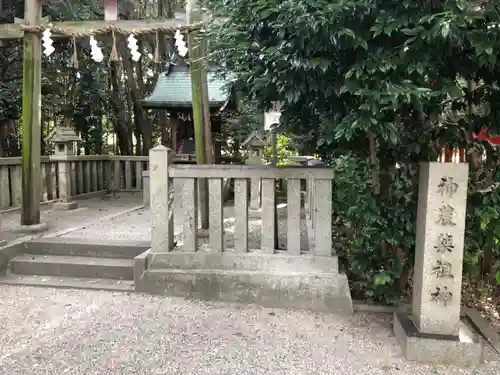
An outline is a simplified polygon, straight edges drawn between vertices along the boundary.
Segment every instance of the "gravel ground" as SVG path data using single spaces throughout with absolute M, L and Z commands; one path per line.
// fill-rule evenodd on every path
M 99 238 L 111 240 L 122 240 L 127 239 L 132 240 L 151 241 L 151 213 L 149 209 L 144 209 L 119 216 L 106 222 L 97 223 L 86 227 L 83 229 L 71 232 L 61 237 L 82 238 Z M 225 245 L 225 249 L 229 249 L 234 248 L 234 207 L 230 206 L 224 208 Z M 261 219 L 249 216 L 249 248 L 254 249 L 260 249 L 261 245 L 261 228 L 262 224 Z M 278 233 L 280 249 L 286 249 L 286 209 L 279 209 Z M 304 251 L 308 249 L 308 243 L 305 218 L 301 224 L 301 247 Z M 174 218 L 175 226 L 175 232 L 178 237 L 182 231 L 182 225 L 180 219 L 182 213 L 178 207 Z M 207 250 L 208 238 L 200 238 L 200 250 Z M 179 246 L 183 245 L 180 240 Z
M 41 222 L 48 223 L 48 230 L 38 235 L 46 235 L 66 229 L 78 227 L 86 223 L 90 223 L 101 217 L 118 213 L 132 207 L 142 204 L 142 193 L 138 194 L 130 193 L 123 193 L 115 196 L 111 195 L 104 197 L 90 199 L 78 201 L 79 208 L 69 211 L 55 211 L 49 206 L 41 206 Z M 15 210 L 4 213 L 0 213 L 2 216 L 2 221 L 0 229 L 0 240 L 5 240 L 10 243 L 28 235 L 15 230 L 20 227 L 20 210 Z
M 121 374 L 125 375 L 180 374 L 184 375 L 205 374 L 209 375 L 296 374 L 380 375 L 385 374 L 416 375 L 498 375 L 499 361 L 492 356 L 487 364 L 473 369 L 415 364 L 404 360 L 399 346 L 391 331 L 391 316 L 376 314 L 357 314 L 349 318 L 337 316 L 275 309 L 271 310 L 254 306 L 203 302 L 137 294 L 0 286 L 0 375 L 75 374 L 90 375 Z

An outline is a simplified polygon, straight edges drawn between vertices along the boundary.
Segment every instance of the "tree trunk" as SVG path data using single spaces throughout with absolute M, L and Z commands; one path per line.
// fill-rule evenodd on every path
M 117 142 L 120 154 L 125 155 L 130 155 L 132 150 L 129 146 L 129 140 L 131 137 L 130 129 L 127 125 L 122 99 L 118 70 L 118 66 L 117 62 L 110 62 L 110 82 L 111 86 L 110 101 L 111 106 L 114 116 L 114 126 L 117 137 Z
M 378 194 L 379 185 L 377 169 L 377 160 L 376 141 L 374 136 L 373 133 L 369 132 L 368 135 L 369 147 L 370 159 L 372 170 L 372 183 L 375 193 Z
M 142 144 L 143 144 L 142 139 L 142 134 L 139 127 L 137 126 L 133 126 L 131 125 L 134 123 L 132 114 L 134 106 L 133 102 L 132 95 L 130 88 L 126 84 L 127 90 L 127 101 L 129 110 L 128 113 L 128 122 L 132 127 L 135 139 L 135 153 L 133 149 L 133 154 L 138 155 L 136 156 L 141 156 L 143 151 Z
M 131 99 L 133 108 L 135 126 L 139 131 L 143 138 L 143 152 L 146 156 L 152 146 L 152 127 L 144 111 L 140 102 L 141 96 L 137 80 L 134 77 L 134 68 L 125 44 L 121 39 L 118 43 L 120 52 L 123 62 L 123 66 L 125 70 L 127 79 L 127 84 L 130 90 Z M 142 69 L 138 68 L 140 77 L 138 78 L 142 79 Z

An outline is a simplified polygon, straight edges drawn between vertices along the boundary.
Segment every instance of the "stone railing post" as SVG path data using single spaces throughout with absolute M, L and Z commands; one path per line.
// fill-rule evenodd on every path
M 7 241 L 0 239 L 0 247 L 1 247 L 7 244 Z M 0 228 L 1 230 L 2 222 L 2 218 L 3 214 L 1 212 L 0 215 Z
M 142 177 L 143 197 L 143 203 L 144 207 L 149 207 L 150 205 L 150 174 L 149 170 L 144 170 L 146 171 L 142 171 Z
M 250 183 L 250 209 L 254 210 L 258 210 L 261 206 L 261 182 L 260 178 L 251 178 Z
M 54 209 L 59 210 L 69 210 L 76 209 L 78 206 L 77 202 L 72 201 L 72 192 L 71 163 L 67 155 L 56 155 L 51 157 L 51 161 L 56 161 L 58 165 L 58 177 L 59 197 L 59 201 L 53 204 Z
M 173 203 L 173 185 L 172 180 L 169 176 L 169 167 L 175 159 L 175 155 L 173 151 L 165 146 L 159 145 L 149 151 L 150 177 L 150 203 L 152 220 L 151 247 L 151 253 L 167 252 L 173 249 L 174 245 L 174 226 Z
M 332 179 L 323 179 L 315 178 L 313 184 L 313 200 L 311 209 L 312 215 L 312 219 L 311 219 L 314 232 L 315 250 L 315 255 L 332 256 Z
M 259 210 L 261 207 L 261 193 L 262 183 L 261 178 L 257 176 L 250 179 L 250 210 Z M 247 160 L 245 164 L 250 165 L 264 165 L 263 157 L 257 155 L 251 157 Z
M 313 176 L 306 182 L 308 185 L 307 189 L 308 193 L 308 201 L 309 213 L 311 221 L 312 228 L 315 229 L 317 220 L 315 219 L 316 213 L 315 206 L 316 208 L 316 200 L 321 198 L 317 197 L 316 186 L 316 180 L 314 176 Z M 327 166 L 323 161 L 316 159 L 310 159 L 306 162 L 307 167 L 314 167 L 319 168 Z M 328 202 L 327 202 L 330 206 L 330 212 L 331 210 L 331 192 L 328 198 Z M 330 192 L 331 190 L 331 185 L 332 181 L 330 179 Z
M 104 170 L 105 178 L 104 176 L 106 189 L 109 192 L 113 191 L 113 162 L 112 157 L 108 156 L 104 163 Z
M 306 191 L 307 189 L 307 198 L 308 210 L 307 214 L 309 215 L 309 219 L 311 220 L 313 226 L 314 210 L 314 179 L 315 178 L 311 177 L 306 181 L 307 186 Z
M 122 183 L 121 175 L 121 171 L 122 171 L 121 167 L 121 163 L 119 159 L 113 161 L 113 186 L 112 190 L 116 192 L 121 190 L 122 186 L 121 181 Z

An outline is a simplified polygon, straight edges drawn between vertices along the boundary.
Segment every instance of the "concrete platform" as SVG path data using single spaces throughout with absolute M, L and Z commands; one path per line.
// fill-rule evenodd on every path
M 482 338 L 476 334 L 467 326 L 466 322 L 462 322 L 459 335 L 448 335 L 426 334 L 418 331 L 413 322 L 410 315 L 400 312 L 394 314 L 394 333 L 402 347 L 406 359 L 420 362 L 441 364 L 445 365 L 474 366 L 480 365 L 484 360 L 484 342 Z
M 352 302 L 350 296 L 348 281 L 346 276 L 332 273 L 286 273 L 236 270 L 238 271 L 197 269 L 154 269 L 144 272 L 139 280 L 135 279 L 135 289 L 140 292 L 198 299 L 252 304 L 256 304 L 269 308 L 288 308 L 330 313 L 341 313 L 349 315 L 353 313 Z
M 151 255 L 150 269 L 213 269 L 233 271 L 241 270 L 246 271 L 258 271 L 284 273 L 338 273 L 338 261 L 337 257 L 314 256 L 306 255 L 295 256 L 289 255 L 285 252 L 274 254 L 265 254 L 257 252 L 251 252 L 243 254 L 227 252 L 222 253 L 208 252 L 191 252 L 171 251 L 173 252 L 152 254 Z
M 187 252 L 175 251 L 167 253 L 152 254 L 148 251 L 135 259 L 135 291 L 162 295 L 242 303 L 253 303 L 270 308 L 288 308 L 301 309 L 319 312 L 352 314 L 353 310 L 347 276 L 338 272 L 338 261 L 336 257 L 319 257 L 306 255 L 294 256 L 285 253 L 279 254 L 248 253 L 242 254 L 226 252 L 222 253 Z

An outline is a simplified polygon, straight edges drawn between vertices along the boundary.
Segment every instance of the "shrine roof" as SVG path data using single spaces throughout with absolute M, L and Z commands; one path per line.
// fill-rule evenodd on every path
M 265 147 L 267 144 L 259 135 L 258 133 L 254 131 L 242 144 L 243 147 Z
M 158 78 L 156 85 L 151 95 L 143 100 L 142 103 L 144 108 L 159 109 L 165 109 L 183 107 L 192 107 L 192 102 L 191 79 L 189 71 L 173 71 L 169 74 L 161 73 Z M 226 87 L 230 82 L 216 77 L 215 73 L 208 72 L 208 89 L 209 103 L 210 107 L 222 107 L 227 103 L 230 98 L 230 94 Z

